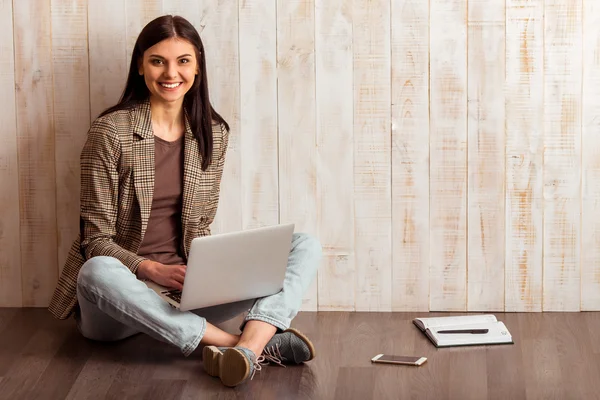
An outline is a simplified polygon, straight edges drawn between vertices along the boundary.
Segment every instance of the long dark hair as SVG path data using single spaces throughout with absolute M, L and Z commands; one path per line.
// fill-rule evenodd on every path
M 126 86 L 118 103 L 102 112 L 100 116 L 119 110 L 129 109 L 146 100 L 150 94 L 143 76 L 139 75 L 139 63 L 142 59 L 145 50 L 166 39 L 173 38 L 184 39 L 194 45 L 199 72 L 190 90 L 185 94 L 183 103 L 184 111 L 189 121 L 190 127 L 198 142 L 199 150 L 202 157 L 202 170 L 206 170 L 212 161 L 213 140 L 212 129 L 213 121 L 223 124 L 229 131 L 229 125 L 214 109 L 209 100 L 209 96 L 204 47 L 197 30 L 184 18 L 179 16 L 165 15 L 152 20 L 143 28 L 136 41 L 132 54 Z

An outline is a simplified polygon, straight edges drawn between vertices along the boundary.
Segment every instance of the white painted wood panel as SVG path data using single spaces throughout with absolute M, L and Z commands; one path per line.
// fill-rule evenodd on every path
M 21 258 L 23 306 L 43 306 L 48 304 L 58 277 L 57 251 L 56 196 L 55 161 L 55 147 L 52 72 L 51 8 L 49 0 L 39 1 L 17 1 L 13 3 L 17 126 L 19 178 Z
M 124 89 L 127 77 L 130 62 L 127 54 L 126 23 L 125 5 L 124 0 L 88 0 L 88 53 L 90 92 L 90 110 L 91 120 L 95 119 L 101 112 L 117 103 Z
M 431 310 L 459 311 L 466 310 L 467 300 L 466 264 L 467 258 L 467 113 L 467 3 L 462 0 L 430 0 L 430 185 L 430 234 L 431 256 L 430 279 L 430 306 Z
M 341 0 L 316 0 L 315 7 L 316 33 L 315 37 L 317 148 L 317 212 L 318 236 L 322 243 L 324 255 L 323 264 L 318 274 L 319 310 L 355 310 L 355 261 L 354 244 L 353 155 L 353 53 L 352 30 L 352 3 Z
M 357 311 L 390 311 L 392 303 L 391 222 L 391 123 L 390 4 L 389 0 L 354 0 L 353 17 L 354 119 L 354 171 L 356 290 L 355 306 Z
M 221 188 L 219 206 L 212 228 L 214 233 L 237 231 L 242 229 L 242 199 L 240 129 L 240 76 L 239 53 L 238 22 L 239 6 L 237 0 L 220 0 L 207 2 L 211 7 L 204 13 L 209 17 L 200 22 L 201 34 L 205 50 L 211 102 L 216 110 L 228 123 L 230 127 L 230 134 Z
M 90 119 L 90 103 L 81 99 L 89 99 L 88 32 L 88 7 L 87 0 L 52 0 L 52 55 L 54 75 L 53 79 L 56 168 L 56 204 L 58 239 L 58 267 L 61 272 L 70 248 L 79 233 L 80 153 L 85 141 Z
M 468 249 L 467 272 L 468 289 L 467 298 L 467 310 L 472 311 L 500 310 L 504 308 L 505 205 L 505 106 L 504 89 L 505 67 L 505 0 L 471 0 L 468 5 L 468 194 Z
M 163 14 L 163 0 L 122 0 L 125 6 L 126 24 L 126 36 L 127 40 L 126 45 L 126 54 L 127 60 L 130 60 L 137 39 L 142 30 L 149 22 Z
M 391 21 L 398 21 L 391 26 L 391 74 L 392 134 L 391 138 L 392 184 L 392 311 L 416 311 L 429 309 L 429 272 L 430 258 L 429 235 L 429 7 L 428 2 L 417 2 L 410 0 L 393 0 L 391 4 Z
M 91 119 L 118 101 L 124 87 L 134 42 L 147 21 L 166 13 L 183 15 L 199 30 L 205 46 L 211 101 L 232 127 L 214 234 L 293 220 L 299 230 L 317 235 L 325 254 L 316 280 L 304 299 L 302 310 L 491 311 L 600 310 L 599 162 L 600 15 L 597 2 L 590 0 L 375 0 L 211 1 L 179 0 L 0 0 L 0 21 L 6 34 L 0 37 L 1 81 L 9 90 L 0 113 L 0 283 L 0 306 L 46 306 L 68 248 L 78 231 L 79 154 Z
M 243 229 L 275 224 L 279 221 L 278 162 L 277 78 L 276 63 L 276 0 L 268 1 L 244 1 L 239 3 L 240 93 L 240 133 L 242 192 L 242 225 Z
M 581 311 L 600 311 L 600 3 L 595 0 L 583 0 L 583 54 L 582 135 L 582 211 L 581 282 Z
M 582 37 L 581 0 L 545 0 L 545 13 L 544 110 L 544 184 L 543 311 L 580 311 L 580 300 L 581 192 L 581 131 Z
M 163 0 L 161 5 L 154 3 L 154 10 L 162 10 L 162 14 L 167 15 L 181 16 L 191 23 L 202 37 L 203 31 L 207 24 L 207 20 L 215 13 L 215 9 L 218 4 L 215 2 L 191 0 Z
M 506 189 L 506 220 L 505 309 L 509 311 L 521 312 L 528 311 L 541 311 L 542 303 L 542 253 L 543 231 L 543 104 L 544 26 L 544 0 L 508 0 L 506 4 Z
M 280 197 L 281 223 L 295 222 L 295 231 L 317 235 L 316 162 L 316 106 L 314 90 L 304 90 L 315 86 L 315 66 L 314 37 L 315 31 L 314 0 L 279 0 L 277 4 L 277 36 L 278 94 Z M 316 276 L 303 301 L 303 310 L 317 311 L 317 280 Z
M 6 89 L 0 109 L 0 155 L 0 306 L 9 307 L 22 307 L 20 233 L 19 202 L 20 197 L 19 184 L 19 171 L 17 145 L 16 101 L 15 96 L 15 55 L 13 43 L 13 19 L 12 0 L 0 0 L 0 24 L 3 28 L 3 34 L 0 38 L 0 85 Z

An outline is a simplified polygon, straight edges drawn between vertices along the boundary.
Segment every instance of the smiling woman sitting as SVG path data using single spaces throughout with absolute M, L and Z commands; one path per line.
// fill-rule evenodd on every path
M 81 155 L 81 193 L 80 234 L 73 244 L 50 305 L 50 310 L 56 318 L 65 319 L 74 313 L 80 331 L 85 337 L 96 340 L 119 340 L 141 332 L 178 347 L 187 357 L 202 343 L 204 368 L 213 376 L 218 376 L 226 386 L 235 386 L 252 377 L 262 361 L 301 363 L 314 358 L 314 348 L 306 336 L 288 327 L 300 308 L 303 296 L 315 276 L 321 255 L 321 247 L 318 240 L 306 234 L 294 233 L 283 288 L 279 293 L 247 302 L 222 305 L 217 308 L 182 312 L 173 308 L 143 283 L 143 278 L 164 286 L 180 289 L 184 280 L 191 239 L 210 234 L 210 225 L 215 217 L 229 136 L 229 125 L 210 105 L 203 45 L 198 33 L 190 23 L 181 17 L 163 16 L 150 22 L 141 32 L 134 46 L 126 87 L 118 104 L 103 112 L 93 123 Z M 248 310 L 239 335 L 224 332 L 202 317 L 214 314 L 216 320 L 224 320 Z

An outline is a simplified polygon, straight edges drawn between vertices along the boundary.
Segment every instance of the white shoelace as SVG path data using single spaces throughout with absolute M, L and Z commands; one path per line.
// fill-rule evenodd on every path
M 285 359 L 281 354 L 279 347 L 279 343 L 275 345 L 264 349 L 262 355 L 258 357 L 254 363 L 254 367 L 251 375 L 250 380 L 252 380 L 256 372 L 257 371 L 261 371 L 263 365 L 268 365 L 269 363 L 273 363 L 277 364 L 282 367 L 287 367 L 281 362 Z
M 256 372 L 256 371 L 260 371 L 262 369 L 262 365 L 266 365 L 268 363 L 265 363 L 265 357 L 261 355 L 261 356 L 258 357 L 254 363 L 254 367 L 251 375 L 250 380 L 252 380 Z
M 282 356 L 279 347 L 279 346 L 278 342 L 275 346 L 271 346 L 263 350 L 263 355 L 264 359 L 268 362 L 271 362 L 279 365 L 285 368 L 285 365 L 282 364 L 282 361 L 286 359 Z

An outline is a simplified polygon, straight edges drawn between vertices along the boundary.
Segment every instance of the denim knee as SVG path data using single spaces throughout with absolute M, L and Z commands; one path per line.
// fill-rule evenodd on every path
M 293 250 L 302 253 L 304 257 L 308 257 L 312 261 L 305 264 L 309 267 L 314 267 L 314 273 L 318 269 L 322 255 L 322 246 L 320 242 L 316 237 L 311 234 L 305 233 L 294 233 L 293 240 Z
M 79 287 L 102 286 L 110 279 L 110 275 L 114 268 L 126 268 L 118 259 L 108 256 L 97 256 L 89 259 L 83 264 L 78 274 L 77 284 Z

